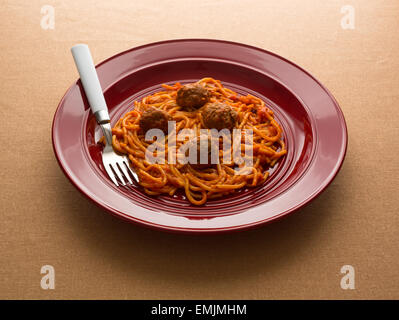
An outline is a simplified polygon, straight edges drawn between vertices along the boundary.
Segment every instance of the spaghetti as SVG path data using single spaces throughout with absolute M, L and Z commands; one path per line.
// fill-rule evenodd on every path
M 194 205 L 202 205 L 209 199 L 222 197 L 243 188 L 259 186 L 265 182 L 269 175 L 268 169 L 273 166 L 287 151 L 282 135 L 282 129 L 275 119 L 273 113 L 262 100 L 252 95 L 242 96 L 222 85 L 220 81 L 209 78 L 203 78 L 196 83 L 206 88 L 210 94 L 209 103 L 221 102 L 230 106 L 237 113 L 235 128 L 244 131 L 249 129 L 253 132 L 251 148 L 253 164 L 250 168 L 246 167 L 247 174 L 237 174 L 237 170 L 244 169 L 245 164 L 238 165 L 233 162 L 223 162 L 223 150 L 219 150 L 219 163 L 209 167 L 204 167 L 169 161 L 154 164 L 147 161 L 146 156 L 146 149 L 155 141 L 145 141 L 145 134 L 140 126 L 140 118 L 145 110 L 156 108 L 167 113 L 172 120 L 176 122 L 176 135 L 184 129 L 192 129 L 199 135 L 201 129 L 205 129 L 202 115 L 203 107 L 193 111 L 187 111 L 176 103 L 177 91 L 183 86 L 179 83 L 171 85 L 162 84 L 164 90 L 143 98 L 141 102 L 135 101 L 133 110 L 126 113 L 116 124 L 112 129 L 114 150 L 128 156 L 139 178 L 139 183 L 149 195 L 168 194 L 172 197 L 179 189 L 184 190 L 187 199 Z M 170 133 L 165 138 L 165 153 L 168 153 L 168 142 L 171 138 Z M 244 150 L 248 145 L 242 138 L 241 143 L 242 156 L 245 157 Z M 187 141 L 176 141 L 176 150 Z

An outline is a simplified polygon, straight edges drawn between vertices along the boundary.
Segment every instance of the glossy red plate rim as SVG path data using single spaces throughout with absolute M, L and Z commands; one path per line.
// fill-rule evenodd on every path
M 65 168 L 60 156 L 60 151 L 57 147 L 56 142 L 56 126 L 55 124 L 58 112 L 62 104 L 70 89 L 78 83 L 73 83 L 64 95 L 58 106 L 53 119 L 52 128 L 52 142 L 55 155 L 58 162 L 64 173 L 74 186 L 97 205 L 112 214 L 127 221 L 141 224 L 150 227 L 167 231 L 172 231 L 190 233 L 208 233 L 234 231 L 243 230 L 262 225 L 279 219 L 296 211 L 310 202 L 324 191 L 333 180 L 341 168 L 346 154 L 348 140 L 347 135 L 347 128 L 343 114 L 337 102 L 329 90 L 314 77 L 301 67 L 290 61 L 278 55 L 263 49 L 248 45 L 224 40 L 206 39 L 176 39 L 157 42 L 147 44 L 130 49 L 117 54 L 99 63 L 96 68 L 120 56 L 129 52 L 158 45 L 181 42 L 195 42 L 199 41 L 213 43 L 223 43 L 259 51 L 286 62 L 307 75 L 321 87 L 329 97 L 336 109 L 342 129 L 342 149 L 336 160 L 336 165 L 330 174 L 310 196 L 304 199 L 289 209 L 259 221 L 249 223 L 241 222 L 236 225 L 227 227 L 208 228 L 198 227 L 199 228 L 185 227 L 178 227 L 171 225 L 164 225 L 151 222 L 128 215 L 104 203 L 100 203 L 88 195 L 79 183 Z M 197 220 L 200 226 L 201 220 Z

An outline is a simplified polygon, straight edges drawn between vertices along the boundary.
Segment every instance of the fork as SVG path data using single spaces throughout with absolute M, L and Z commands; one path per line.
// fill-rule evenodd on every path
M 103 132 L 106 142 L 105 146 L 102 153 L 102 158 L 103 164 L 108 175 L 112 181 L 117 187 L 120 183 L 125 186 L 126 184 L 125 179 L 127 180 L 127 184 L 133 184 L 129 174 L 130 173 L 137 183 L 139 181 L 136 173 L 130 168 L 127 156 L 115 153 L 112 146 L 112 132 L 110 123 L 110 119 L 107 106 L 95 68 L 90 51 L 87 45 L 83 44 L 77 44 L 71 48 L 71 51 L 80 76 L 81 81 L 91 109 L 95 117 Z

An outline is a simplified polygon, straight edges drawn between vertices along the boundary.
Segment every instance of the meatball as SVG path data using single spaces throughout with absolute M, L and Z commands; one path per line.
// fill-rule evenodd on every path
M 151 129 L 158 129 L 162 130 L 165 134 L 168 132 L 168 121 L 171 121 L 172 119 L 169 114 L 164 111 L 152 107 L 147 109 L 143 112 L 139 121 L 139 125 L 141 129 L 144 133 Z
M 211 167 L 219 162 L 219 141 L 217 138 L 213 138 L 205 134 L 201 134 L 200 136 L 194 139 L 189 142 L 189 148 L 186 152 L 186 157 L 188 157 L 190 148 L 195 144 L 196 146 L 196 158 L 193 162 L 189 160 L 190 165 L 194 168 L 198 169 L 202 169 Z M 201 163 L 201 155 L 203 154 L 205 155 L 206 163 Z M 212 148 L 214 148 L 215 157 L 215 161 L 212 161 Z
M 217 103 L 210 103 L 206 105 L 202 111 L 203 122 L 206 127 L 210 129 L 214 129 L 221 130 L 226 128 L 230 130 L 234 128 L 237 118 L 237 112 L 231 107 L 225 103 L 215 102 Z
M 180 88 L 177 92 L 176 102 L 179 106 L 192 109 L 196 109 L 201 107 L 209 101 L 210 95 L 209 91 L 206 88 L 199 84 L 189 84 Z

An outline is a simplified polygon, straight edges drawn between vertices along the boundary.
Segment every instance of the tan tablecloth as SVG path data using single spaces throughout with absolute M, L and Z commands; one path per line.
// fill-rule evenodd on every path
M 136 1 L 37 1 L 3 0 L 1 5 L 0 100 L 3 127 L 1 131 L 1 176 L 0 211 L 1 217 L 0 298 L 169 299 L 202 298 L 206 299 L 349 298 L 399 298 L 399 270 L 398 243 L 399 239 L 398 172 L 399 48 L 399 2 L 395 0 L 307 1 L 222 0 Z M 301 65 L 328 87 L 341 105 L 348 124 L 349 142 L 347 156 L 341 172 L 326 192 L 305 209 L 281 221 L 256 230 L 241 233 L 209 236 L 187 236 L 157 232 L 123 222 L 105 213 L 87 200 L 70 184 L 57 165 L 51 145 L 51 121 L 58 103 L 67 88 L 78 77 L 69 49 L 74 43 L 85 42 L 90 46 L 96 63 L 123 50 L 150 42 L 174 38 L 216 38 L 246 43 L 272 51 Z M 341 290 L 341 266 L 349 264 L 355 268 L 355 290 Z M 55 290 L 43 290 L 40 285 L 42 266 L 48 264 L 55 267 Z M 342 29 L 341 22 L 347 11 L 340 9 L 348 3 L 355 9 L 355 29 Z M 54 29 L 43 29 L 41 7 L 51 5 L 55 13 Z

